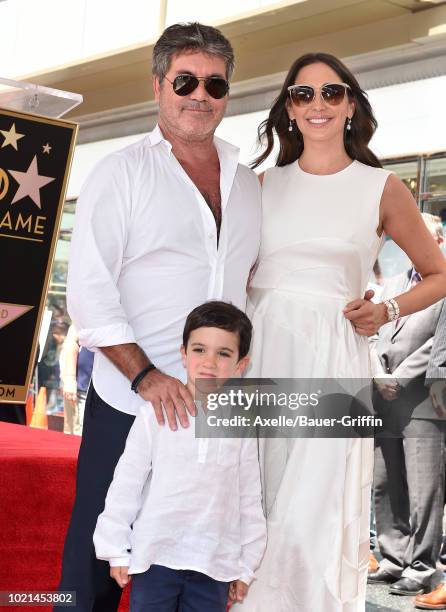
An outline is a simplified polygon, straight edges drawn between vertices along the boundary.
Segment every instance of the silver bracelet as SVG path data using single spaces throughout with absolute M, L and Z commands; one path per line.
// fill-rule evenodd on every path
M 395 299 L 391 298 L 393 299 L 386 300 L 383 302 L 385 305 L 387 309 L 387 314 L 388 322 L 394 321 L 394 320 L 398 319 L 400 315 L 400 311 L 399 306 Z

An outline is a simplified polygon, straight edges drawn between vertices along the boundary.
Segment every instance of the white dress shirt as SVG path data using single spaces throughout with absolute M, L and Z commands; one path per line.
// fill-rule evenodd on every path
M 106 499 L 104 510 L 98 519 L 93 538 L 97 557 L 109 562 L 111 566 L 128 566 L 130 574 L 145 572 L 153 563 L 174 569 L 185 569 L 198 571 L 218 580 L 227 582 L 240 579 L 249 584 L 262 558 L 266 543 L 266 526 L 261 504 L 260 474 L 256 439 L 195 439 L 194 418 L 189 428 L 173 431 L 167 426 L 158 426 L 151 404 L 147 403 L 141 407 L 128 436 L 124 452 L 118 463 Z
M 218 248 L 215 219 L 207 203 L 171 151 L 171 146 L 157 126 L 149 135 L 137 143 L 110 155 L 100 162 L 88 179 L 78 200 L 71 248 L 67 288 L 68 311 L 78 331 L 80 344 L 96 352 L 92 378 L 95 389 L 104 401 L 123 412 L 135 415 L 141 399 L 130 390 L 130 381 L 99 351 L 98 347 L 137 342 L 161 371 L 185 380 L 179 350 L 186 315 L 196 306 L 212 298 L 228 301 L 245 311 L 246 286 L 250 270 L 256 260 L 260 243 L 261 202 L 260 187 L 256 174 L 238 162 L 239 149 L 215 137 L 214 141 L 219 156 L 222 218 Z

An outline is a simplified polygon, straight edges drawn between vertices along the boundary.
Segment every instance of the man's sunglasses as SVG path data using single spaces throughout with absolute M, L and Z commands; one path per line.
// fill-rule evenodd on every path
M 189 74 L 180 74 L 171 81 L 165 76 L 166 80 L 172 84 L 174 93 L 180 96 L 186 96 L 193 92 L 198 86 L 200 81 L 203 81 L 205 89 L 210 96 L 215 99 L 221 99 L 229 92 L 229 85 L 228 81 L 220 77 L 199 77 Z
M 327 83 L 318 88 L 307 85 L 300 85 L 298 84 L 289 86 L 288 91 L 292 102 L 297 106 L 305 106 L 311 104 L 315 98 L 316 94 L 316 91 L 320 91 L 322 99 L 331 106 L 338 106 L 343 100 L 347 91 L 351 89 L 349 85 L 345 83 Z

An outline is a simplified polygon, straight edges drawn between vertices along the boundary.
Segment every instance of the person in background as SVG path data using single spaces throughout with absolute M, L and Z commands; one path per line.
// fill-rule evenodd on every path
M 61 370 L 60 374 L 63 392 L 64 406 L 64 433 L 79 435 L 82 434 L 84 411 L 87 392 L 91 377 L 94 358 L 94 353 L 86 348 L 79 345 L 77 332 L 75 326 L 72 324 L 69 329 L 62 348 L 60 360 L 60 366 Z
M 375 451 L 374 494 L 378 544 L 382 559 L 378 569 L 368 575 L 368 584 L 388 584 L 390 593 L 398 595 L 415 595 L 429 590 L 436 565 L 441 542 L 444 490 L 444 427 L 432 405 L 425 379 L 443 300 L 423 310 L 384 325 L 370 341 L 370 346 L 375 386 L 374 405 L 377 415 L 383 419 L 383 431 L 377 433 Z M 382 299 L 413 289 L 421 280 L 421 276 L 413 266 L 406 272 L 385 282 Z M 422 212 L 423 220 L 439 246 L 443 241 L 443 233 L 438 218 Z
M 382 285 L 384 281 L 384 280 L 379 260 L 377 259 L 374 264 L 373 268 L 373 272 L 375 277 L 375 280 L 377 285 Z
M 434 409 L 439 418 L 446 418 L 446 302 L 444 300 L 436 330 L 430 358 L 426 375 L 426 384 L 429 388 L 430 394 Z M 415 599 L 415 607 L 420 609 L 433 610 L 446 610 L 446 582 L 443 581 L 432 591 L 426 594 L 417 595 Z
M 62 405 L 61 379 L 60 372 L 60 357 L 62 349 L 68 330 L 69 326 L 66 322 L 53 318 L 47 340 L 40 360 L 38 363 L 38 382 L 39 388 L 43 386 L 47 389 L 47 414 L 53 414 L 58 413 Z

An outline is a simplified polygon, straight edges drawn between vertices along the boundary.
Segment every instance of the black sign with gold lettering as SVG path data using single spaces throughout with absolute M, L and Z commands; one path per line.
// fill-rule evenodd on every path
M 43 313 L 71 163 L 78 125 L 66 121 L 0 109 L 0 402 L 25 402 L 32 374 L 41 320 Z

